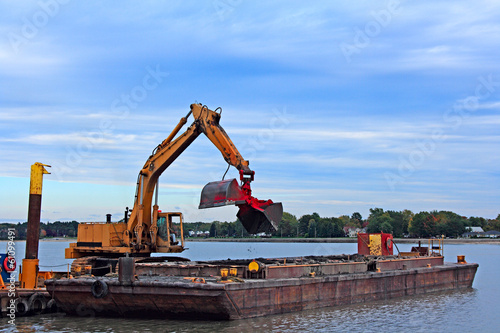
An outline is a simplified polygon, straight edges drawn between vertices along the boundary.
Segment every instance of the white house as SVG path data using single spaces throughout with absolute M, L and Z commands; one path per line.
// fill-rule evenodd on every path
M 344 227 L 344 233 L 345 233 L 347 237 L 357 237 L 357 234 L 360 233 L 366 233 L 366 228 L 348 227 Z

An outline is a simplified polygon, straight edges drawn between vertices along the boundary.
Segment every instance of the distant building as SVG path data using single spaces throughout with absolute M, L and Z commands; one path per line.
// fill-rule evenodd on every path
M 367 228 L 350 227 L 346 226 L 345 228 L 344 226 L 344 232 L 347 237 L 357 237 L 357 234 L 360 233 L 366 233 Z
M 500 231 L 492 230 L 491 231 L 485 232 L 483 233 L 485 237 L 495 238 L 499 238 L 500 236 Z
M 493 230 L 486 232 L 485 233 L 481 227 L 469 227 L 466 229 L 472 229 L 472 231 L 469 231 L 463 234 L 462 233 L 462 237 L 469 238 L 473 237 L 490 238 L 500 238 L 500 231 Z M 479 231 L 473 231 L 475 230 L 481 230 Z

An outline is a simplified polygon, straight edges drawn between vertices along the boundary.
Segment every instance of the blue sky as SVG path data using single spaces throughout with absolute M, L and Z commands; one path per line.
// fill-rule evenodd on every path
M 28 200 L 30 164 L 40 162 L 52 165 L 51 175 L 45 175 L 42 220 L 102 221 L 109 212 L 118 220 L 126 206 L 132 207 L 137 174 L 153 148 L 165 138 L 194 101 L 223 110 L 221 123 L 257 175 L 253 187 L 255 197 L 283 202 L 285 210 L 299 216 L 317 211 L 321 216 L 337 216 L 359 212 L 366 218 L 370 208 L 419 211 L 450 210 L 465 216 L 496 217 L 500 211 L 500 61 L 500 5 L 495 1 L 399 1 L 313 2 L 293 1 L 253 2 L 241 0 L 142 2 L 88 2 L 45 0 L 38 2 L 0 2 L 0 221 L 26 221 Z M 236 207 L 202 210 L 196 209 L 203 184 L 221 178 L 227 166 L 219 153 L 205 137 L 199 137 L 161 177 L 160 208 L 184 212 L 186 221 L 235 220 Z M 234 167 L 228 176 L 238 177 Z

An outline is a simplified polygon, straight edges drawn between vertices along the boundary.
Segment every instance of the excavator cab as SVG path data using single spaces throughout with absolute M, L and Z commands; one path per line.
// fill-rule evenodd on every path
M 176 249 L 180 249 L 180 251 L 171 251 L 174 252 L 181 252 L 184 248 L 183 225 L 183 217 L 182 213 L 178 212 L 158 212 L 157 227 L 159 240 L 158 241 L 158 248 L 164 247 L 172 250 Z M 174 223 L 174 222 L 178 223 L 178 228 Z
M 238 180 L 234 179 L 210 182 L 202 190 L 199 208 L 202 209 L 234 204 L 240 208 L 237 214 L 238 218 L 248 233 L 255 234 L 263 232 L 268 233 L 277 230 L 283 214 L 282 203 L 275 203 L 271 200 L 259 200 L 251 196 L 250 182 L 254 179 L 254 172 L 249 170 L 240 170 L 240 179 L 242 183 L 241 188 L 238 184 Z

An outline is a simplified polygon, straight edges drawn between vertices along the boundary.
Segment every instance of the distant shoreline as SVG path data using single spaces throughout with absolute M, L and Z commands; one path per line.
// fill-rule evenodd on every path
M 357 243 L 357 238 L 349 238 L 344 238 L 189 238 L 184 241 L 189 242 L 241 242 L 286 243 Z M 500 238 L 495 239 L 481 238 L 474 239 L 444 239 L 444 244 L 496 244 L 500 245 Z M 422 245 L 428 244 L 429 239 L 420 238 L 395 238 L 394 241 L 397 244 L 416 244 L 420 241 Z M 435 243 L 439 239 L 433 239 Z
M 63 238 L 59 237 L 61 238 L 47 238 L 39 239 L 39 242 L 62 242 L 71 241 L 75 241 L 78 239 L 75 237 L 69 237 Z M 14 242 L 24 242 L 27 240 L 25 239 L 14 239 Z M 10 240 L 0 240 L 0 242 L 7 242 Z
M 346 238 L 186 238 L 184 242 L 243 242 L 282 243 L 357 243 L 357 238 L 350 238 L 344 237 Z M 472 238 L 468 239 L 464 238 L 465 239 L 444 239 L 444 244 L 493 244 L 500 245 L 500 238 Z M 428 244 L 429 239 L 421 238 L 395 238 L 394 241 L 397 244 L 416 244 L 420 241 L 422 245 Z M 77 238 L 52 238 L 40 239 L 40 242 L 67 242 L 76 241 Z M 25 242 L 25 240 L 17 240 L 15 241 Z M 435 242 L 439 239 L 433 239 Z M 6 240 L 0 240 L 1 241 L 8 241 Z

